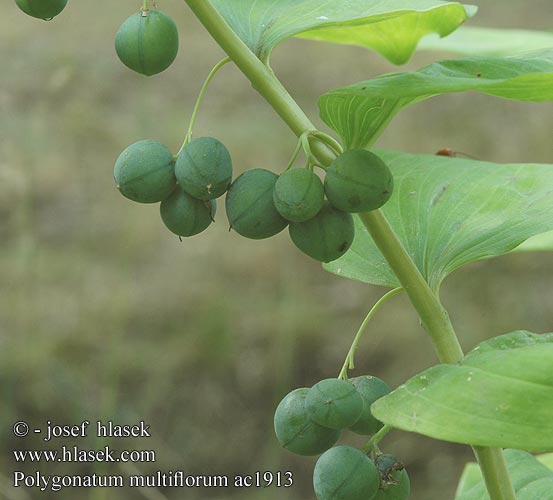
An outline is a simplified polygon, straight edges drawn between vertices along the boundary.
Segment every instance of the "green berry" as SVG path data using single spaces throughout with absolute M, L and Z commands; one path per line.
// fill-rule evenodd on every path
M 292 452 L 301 455 L 316 455 L 321 453 L 333 446 L 339 438 L 340 432 L 336 430 L 323 427 L 310 420 L 307 415 L 305 407 L 305 398 L 309 390 L 308 388 L 301 388 L 293 391 L 283 398 L 276 409 L 274 417 L 274 427 L 276 436 L 282 446 Z
M 245 172 L 235 179 L 228 191 L 226 198 L 226 207 L 227 215 L 231 228 L 244 237 L 255 239 L 261 239 L 270 237 L 282 231 L 288 223 L 276 210 L 273 200 L 273 189 L 278 178 L 277 174 L 261 168 L 257 168 Z
M 334 208 L 329 202 L 325 201 L 322 208 L 316 216 L 309 220 L 304 222 L 291 223 L 289 229 L 290 236 L 294 244 L 303 252 L 314 259 L 323 262 L 329 262 L 338 259 L 349 249 L 353 241 L 355 233 L 353 220 L 350 214 Z
M 312 218 L 319 212 L 323 205 L 324 197 L 324 188 L 322 183 L 318 176 L 310 170 L 296 168 L 284 172 L 278 179 L 275 185 L 273 196 L 275 206 L 279 213 L 286 219 L 293 222 L 303 222 Z
M 383 424 L 372 415 L 370 407 L 376 400 L 390 393 L 390 388 L 386 383 L 377 377 L 369 376 L 362 376 L 349 379 L 361 396 L 364 402 L 363 410 L 360 419 L 353 425 L 349 429 L 360 435 L 370 435 L 374 434 L 383 427 Z
M 388 454 L 384 454 L 376 458 L 375 462 L 380 474 L 380 486 L 377 494 L 374 500 L 407 500 L 410 493 L 410 481 L 407 473 L 403 465 L 392 455 Z
M 337 157 L 327 171 L 324 186 L 328 200 L 338 209 L 352 213 L 364 212 L 377 209 L 384 205 L 392 195 L 393 187 L 393 176 L 385 162 L 372 152 L 365 150 L 350 150 Z
M 59 14 L 66 6 L 68 0 L 16 0 L 16 3 L 21 10 L 30 16 L 45 20 L 50 20 Z
M 334 429 L 342 429 L 352 426 L 359 418 L 363 408 L 363 399 L 352 384 L 347 381 L 339 379 L 326 379 L 318 383 L 310 389 L 306 397 L 305 404 L 307 413 L 312 420 L 322 426 Z
M 213 221 L 216 211 L 216 203 L 214 200 L 206 201 L 197 200 L 180 189 L 176 189 L 173 193 L 161 203 L 160 208 L 161 217 L 166 227 L 172 232 L 180 236 L 187 237 L 195 235 L 205 230 Z
M 230 155 L 223 143 L 213 137 L 201 137 L 190 142 L 183 148 L 176 161 L 175 174 L 182 189 L 197 199 L 206 200 L 217 198 L 226 192 L 232 180 L 232 163 Z
M 174 173 L 174 159 L 169 149 L 164 145 L 156 141 L 146 140 L 132 144 L 121 153 L 116 161 L 114 171 L 114 177 L 117 187 L 124 196 L 134 201 L 142 203 L 155 203 L 167 198 L 176 187 L 176 179 Z
M 170 16 L 157 10 L 147 10 L 138 12 L 129 17 L 121 26 L 116 34 L 115 47 L 117 54 L 122 62 L 131 69 L 144 75 L 150 76 L 161 72 L 170 66 L 176 57 L 179 43 L 178 30 L 176 25 Z
M 315 466 L 313 482 L 317 500 L 373 500 L 378 490 L 380 481 L 378 471 L 374 463 L 360 450 L 347 446 L 338 446 L 326 451 L 318 460 Z

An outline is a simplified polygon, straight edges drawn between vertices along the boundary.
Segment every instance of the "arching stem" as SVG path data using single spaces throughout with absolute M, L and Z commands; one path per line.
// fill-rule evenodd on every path
M 347 379 L 347 371 L 354 368 L 354 357 L 360 340 L 369 323 L 378 311 L 390 298 L 404 291 L 402 288 L 396 288 L 390 291 L 389 291 L 378 300 L 366 316 L 360 326 L 355 336 L 338 377 L 341 379 Z
M 226 64 L 230 62 L 231 60 L 228 56 L 215 65 L 208 75 L 202 86 L 196 101 L 191 118 L 189 124 L 188 130 L 183 143 L 176 156 L 178 156 L 183 149 L 190 141 L 192 137 L 193 132 L 193 128 L 197 117 L 200 106 L 203 100 L 205 94 L 210 83 L 219 70 Z
M 370 438 L 368 442 L 364 445 L 363 450 L 365 453 L 376 452 L 378 451 L 378 444 L 387 434 L 393 430 L 393 426 L 385 425 L 379 431 Z

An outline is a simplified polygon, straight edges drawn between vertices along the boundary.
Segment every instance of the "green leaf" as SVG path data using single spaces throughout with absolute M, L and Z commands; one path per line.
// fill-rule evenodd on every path
M 476 8 L 458 3 L 438 0 L 393 0 L 369 2 L 360 0 L 209 0 L 231 27 L 254 53 L 263 61 L 267 61 L 273 48 L 285 39 L 307 32 L 306 37 L 330 41 L 359 44 L 377 50 L 394 62 L 405 62 L 414 50 L 420 38 L 428 33 L 435 32 L 443 36 L 450 33 L 476 12 Z M 336 40 L 339 36 L 347 37 L 346 41 Z
M 464 264 L 509 252 L 530 237 L 553 229 L 553 165 L 537 164 L 503 165 L 473 160 L 432 155 L 418 155 L 376 150 L 390 168 L 394 176 L 394 193 L 382 210 L 384 214 L 430 286 L 436 290 L 446 276 Z M 378 285 L 397 287 L 399 283 L 361 221 L 355 216 L 356 234 L 352 247 L 339 259 L 323 266 L 329 271 L 344 277 Z
M 421 40 L 418 46 L 418 50 L 431 50 L 449 52 L 470 56 L 509 56 L 531 51 L 541 50 L 553 47 L 553 32 L 534 31 L 530 30 L 498 29 L 468 26 L 464 26 L 449 35 L 442 38 L 433 34 L 429 35 Z
M 386 74 L 371 80 L 332 90 L 319 98 L 319 106 L 322 119 L 341 136 L 346 149 L 362 148 L 374 143 L 385 127 L 400 110 L 409 105 L 440 94 L 470 91 L 476 91 L 503 98 L 534 102 L 553 100 L 553 49 L 516 56 L 502 58 L 486 57 L 448 60 L 432 64 L 417 71 Z
M 553 453 L 550 453 L 546 454 L 540 455 L 536 457 L 539 461 L 541 463 L 553 471 Z
M 433 289 L 437 290 L 447 275 L 467 263 L 503 254 L 513 250 L 529 237 L 553 230 L 553 165 L 535 164 L 511 164 L 503 165 L 462 158 L 452 158 L 435 155 L 419 155 L 377 150 L 378 155 L 388 164 L 394 176 L 394 193 L 382 210 L 420 271 Z M 372 284 L 395 287 L 400 284 L 360 219 L 355 216 L 356 232 L 352 246 L 341 258 L 324 265 L 325 269 L 341 276 Z
M 377 24 L 328 28 L 302 33 L 299 37 L 341 44 L 358 45 L 375 50 L 385 57 L 391 62 L 398 65 L 406 63 L 412 55 L 421 39 L 429 34 L 435 33 L 438 39 L 449 34 L 461 24 L 473 10 L 465 11 L 459 8 L 459 5 L 451 4 L 438 9 L 420 12 L 410 12 L 382 21 L 376 20 Z
M 553 250 L 553 230 L 545 233 L 535 236 L 531 238 L 526 241 L 515 250 L 517 251 L 549 251 Z
M 553 334 L 538 335 L 523 331 L 517 331 L 484 342 L 472 351 L 458 364 L 444 364 L 433 367 L 421 373 L 372 405 L 370 409 L 376 418 L 389 425 L 407 431 L 416 432 L 436 439 L 473 445 L 516 448 L 531 451 L 553 451 Z
M 478 463 L 471 462 L 466 464 L 460 479 L 456 492 L 456 498 L 463 493 L 467 492 L 477 485 L 482 481 L 482 475 Z
M 538 458 L 519 450 L 505 450 L 505 458 L 516 495 L 517 500 L 545 500 L 550 498 L 553 490 L 553 472 L 539 462 Z M 454 500 L 489 500 L 479 467 L 476 463 L 469 463 L 465 468 Z

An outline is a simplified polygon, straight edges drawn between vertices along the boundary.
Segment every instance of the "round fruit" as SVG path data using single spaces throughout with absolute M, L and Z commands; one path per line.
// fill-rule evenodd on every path
M 410 493 L 410 481 L 407 472 L 401 463 L 392 455 L 388 454 L 384 454 L 376 458 L 375 462 L 380 474 L 380 486 L 377 494 L 373 500 L 407 500 Z
M 235 179 L 228 191 L 226 198 L 226 205 L 227 215 L 231 228 L 241 235 L 253 239 L 261 239 L 270 237 L 282 231 L 288 223 L 276 210 L 273 200 L 273 190 L 278 177 L 275 173 L 261 168 L 256 168 L 245 172 Z
M 176 57 L 179 43 L 177 27 L 171 17 L 164 13 L 157 10 L 148 10 L 136 13 L 129 17 L 121 26 L 116 34 L 115 47 L 118 56 L 124 65 L 137 72 L 149 76 L 159 73 L 169 67 Z
M 152 203 L 159 202 L 169 196 L 176 186 L 176 179 L 174 173 L 174 159 L 169 149 L 164 145 L 156 141 L 144 140 L 131 145 L 122 152 L 116 161 L 114 171 L 114 177 L 117 187 L 124 196 L 134 201 L 142 203 Z
M 338 446 L 327 451 L 320 457 L 315 466 L 313 482 L 316 496 L 318 500 L 373 500 L 379 488 L 379 473 L 374 463 L 363 453 L 359 450 L 348 446 Z
M 286 219 L 293 222 L 303 222 L 312 218 L 319 212 L 323 205 L 324 197 L 324 188 L 322 183 L 318 176 L 310 170 L 303 168 L 302 169 L 296 168 L 284 172 L 278 179 L 275 185 L 273 196 L 275 206 L 279 213 Z
M 376 400 L 390 393 L 390 389 L 386 383 L 377 377 L 369 376 L 359 376 L 349 380 L 354 386 L 364 401 L 363 411 L 358 421 L 349 428 L 357 434 L 366 435 L 370 435 L 374 434 L 383 427 L 383 424 L 372 415 L 370 407 Z
M 392 195 L 393 187 L 393 176 L 385 162 L 376 155 L 366 150 L 350 150 L 337 157 L 327 171 L 324 186 L 325 192 L 329 201 L 338 209 L 352 213 L 364 212 L 377 209 L 384 205 Z
M 163 201 L 160 206 L 161 217 L 166 227 L 172 232 L 180 236 L 186 237 L 195 235 L 205 230 L 213 221 L 216 210 L 216 203 L 214 200 L 206 201 L 197 200 L 180 189 L 176 189 L 173 194 Z
M 307 415 L 305 407 L 305 398 L 309 390 L 308 388 L 301 388 L 293 391 L 283 398 L 276 409 L 274 417 L 274 427 L 277 438 L 282 446 L 292 452 L 301 455 L 316 455 L 321 453 L 328 449 L 336 443 L 340 435 L 339 431 L 323 427 L 310 420 Z
M 344 429 L 354 424 L 359 418 L 363 409 L 363 399 L 352 384 L 347 381 L 339 379 L 326 379 L 318 383 L 310 389 L 306 397 L 305 404 L 308 416 L 315 422 L 322 426 L 334 429 Z
M 67 3 L 67 0 L 16 0 L 16 3 L 21 10 L 30 16 L 45 20 L 50 20 L 59 14 L 65 7 Z
M 349 248 L 353 241 L 355 232 L 353 220 L 350 214 L 337 209 L 325 201 L 322 208 L 316 216 L 309 220 L 304 222 L 291 223 L 289 229 L 289 233 L 293 242 L 300 250 L 314 259 L 323 262 L 329 262 L 335 260 L 344 254 Z
M 183 148 L 176 161 L 175 174 L 182 189 L 197 199 L 206 200 L 217 198 L 226 192 L 232 180 L 232 163 L 230 155 L 223 143 L 213 137 L 202 137 L 192 141 Z

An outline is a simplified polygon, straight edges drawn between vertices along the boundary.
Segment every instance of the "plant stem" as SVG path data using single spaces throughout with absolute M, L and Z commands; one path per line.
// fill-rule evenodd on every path
M 491 499 L 506 500 L 516 500 L 516 496 L 513 490 L 511 480 L 506 467 L 504 456 L 501 449 L 497 448 L 491 448 L 475 446 L 473 448 L 484 477 L 485 484 Z
M 420 317 L 423 326 L 431 338 L 441 363 L 457 363 L 463 358 L 463 353 L 446 310 L 442 306 L 438 298 L 431 289 L 380 210 L 373 211 L 359 214 L 361 220 L 369 232 L 381 252 L 398 278 L 403 288 L 409 297 Z
M 418 313 L 422 323 L 432 340 L 440 361 L 444 363 L 455 363 L 462 359 L 463 353 L 448 315 L 436 294 L 434 294 L 380 210 L 360 214 L 361 219 L 394 272 Z M 189 7 L 211 35 L 249 80 L 253 86 L 273 108 L 297 136 L 301 137 L 305 132 L 316 128 L 270 69 L 249 48 L 234 32 L 210 2 L 206 0 L 185 0 Z M 515 498 L 501 450 L 497 449 L 486 449 L 481 464 L 481 468 L 487 485 L 500 482 L 500 490 L 489 490 L 491 500 L 514 500 Z M 328 166 L 336 156 L 332 149 L 314 137 L 310 147 L 322 166 Z M 477 456 L 482 455 L 482 449 L 475 449 Z
M 291 159 L 284 171 L 287 171 L 291 169 L 296 161 L 302 148 L 303 136 L 298 140 L 298 141 L 297 145 L 294 151 Z
M 190 121 L 189 125 L 188 130 L 183 143 L 181 147 L 176 156 L 178 156 L 183 149 L 190 141 L 192 137 L 193 129 L 201 103 L 208 87 L 213 78 L 222 67 L 226 64 L 232 60 L 228 56 L 214 66 L 208 75 L 202 86 L 196 101 Z
M 389 291 L 379 299 L 371 309 L 361 324 L 355 336 L 338 377 L 341 379 L 347 379 L 347 371 L 354 368 L 354 356 L 361 338 L 368 324 L 384 303 L 394 296 L 402 292 L 403 288 L 396 288 Z
M 363 451 L 366 453 L 376 450 L 378 443 L 394 428 L 388 425 L 384 425 L 379 431 L 370 438 L 363 448 Z
M 215 40 L 250 81 L 254 89 L 262 95 L 294 133 L 299 138 L 306 130 L 315 130 L 316 128 L 274 74 L 249 48 L 234 32 L 210 2 L 205 0 L 185 0 L 189 7 Z M 331 149 L 319 140 L 315 139 L 311 146 L 314 154 L 322 165 L 329 165 L 336 156 Z

